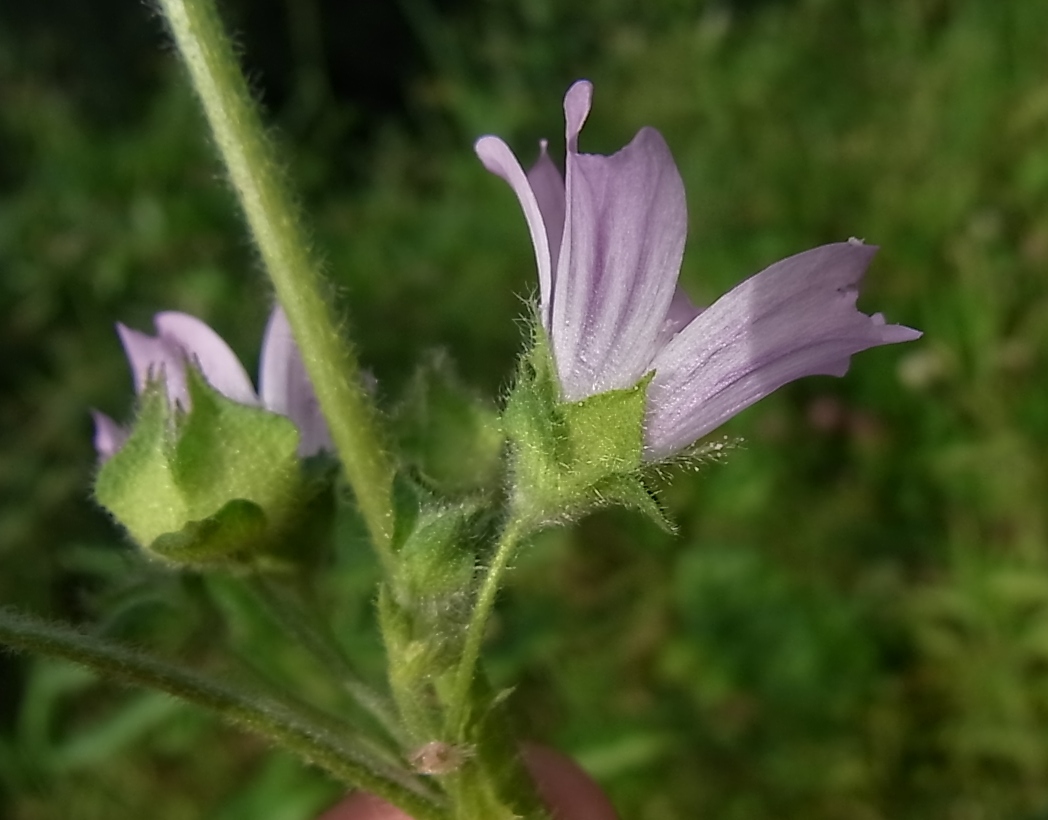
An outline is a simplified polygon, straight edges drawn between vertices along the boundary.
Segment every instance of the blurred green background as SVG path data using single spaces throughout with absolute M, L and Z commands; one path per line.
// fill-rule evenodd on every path
M 626 820 L 1048 819 L 1048 378 L 1048 3 L 1037 0 L 399 0 L 228 0 L 223 5 L 279 139 L 380 398 L 391 407 L 424 352 L 443 350 L 472 388 L 495 399 L 511 374 L 535 262 L 514 197 L 471 154 L 473 138 L 500 133 L 527 159 L 543 135 L 562 157 L 560 95 L 580 75 L 597 85 L 583 149 L 610 153 L 647 123 L 664 132 L 686 181 L 691 223 L 682 279 L 701 303 L 778 257 L 854 234 L 880 246 L 861 304 L 926 332 L 918 343 L 860 354 L 846 379 L 806 379 L 747 411 L 722 431 L 744 440 L 723 463 L 671 478 L 663 494 L 682 532 L 673 539 L 630 514 L 604 513 L 538 541 L 516 569 L 492 638 L 491 669 L 497 681 L 520 683 L 513 700 L 531 734 L 575 754 L 606 786 Z M 112 323 L 149 330 L 154 311 L 180 308 L 210 321 L 253 369 L 270 294 L 159 20 L 146 5 L 126 0 L 45 0 L 0 8 L 0 600 L 211 665 L 222 643 L 236 640 L 264 675 L 293 675 L 308 692 L 311 671 L 226 589 L 142 563 L 88 498 L 94 462 L 88 408 L 128 418 L 130 380 Z M 122 691 L 61 663 L 0 656 L 0 816 L 28 820 L 135 817 L 306 820 L 339 793 L 323 776 L 162 696 Z M 369 624 L 374 567 L 360 543 L 347 534 L 327 594 L 341 637 L 374 675 L 381 665 Z

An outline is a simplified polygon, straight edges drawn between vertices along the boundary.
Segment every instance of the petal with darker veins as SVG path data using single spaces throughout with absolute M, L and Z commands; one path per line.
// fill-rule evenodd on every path
M 564 238 L 554 283 L 551 340 L 565 399 L 571 401 L 610 390 L 632 387 L 648 370 L 674 294 L 685 242 L 687 217 L 683 183 L 665 141 L 657 131 L 645 127 L 626 148 L 611 156 L 578 154 L 569 149 L 566 175 L 567 205 Z
M 649 413 L 646 428 L 647 459 L 663 458 L 699 439 L 732 416 L 787 383 L 807 375 L 844 375 L 851 355 L 874 346 L 909 341 L 922 334 L 902 325 L 886 324 L 882 316 L 864 314 L 856 308 L 858 285 L 877 248 L 853 243 L 838 243 L 822 246 L 779 261 L 737 286 L 700 314 L 657 355 L 653 363 L 656 374 L 649 391 Z

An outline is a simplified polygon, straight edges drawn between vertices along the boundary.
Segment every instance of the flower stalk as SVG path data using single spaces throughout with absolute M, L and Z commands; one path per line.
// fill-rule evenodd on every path
M 472 701 L 471 694 L 486 630 L 503 579 L 503 575 L 525 534 L 524 523 L 514 517 L 504 527 L 491 561 L 486 570 L 466 629 L 462 653 L 454 675 L 448 711 L 448 728 L 453 736 L 462 736 L 469 718 Z
M 201 101 L 216 142 L 277 295 L 285 311 L 339 455 L 376 549 L 387 570 L 392 561 L 393 508 L 391 498 L 392 468 L 382 446 L 375 411 L 361 381 L 358 360 L 340 334 L 327 300 L 320 264 L 313 253 L 271 142 L 267 137 L 256 106 L 212 0 L 161 0 L 160 4 Z

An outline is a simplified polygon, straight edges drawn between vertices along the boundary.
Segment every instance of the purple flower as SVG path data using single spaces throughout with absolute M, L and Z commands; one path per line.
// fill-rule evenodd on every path
M 738 285 L 706 309 L 695 307 L 677 284 L 688 224 L 683 183 L 662 135 L 644 127 L 626 147 L 611 156 L 582 154 L 577 139 L 591 108 L 592 85 L 579 80 L 564 97 L 567 154 L 563 178 L 541 143 L 540 158 L 527 174 L 503 140 L 489 135 L 477 140 L 476 151 L 486 168 L 509 182 L 522 206 L 535 250 L 539 274 L 540 318 L 550 341 L 564 401 L 577 401 L 606 391 L 632 387 L 653 370 L 645 418 L 645 460 L 660 460 L 686 447 L 746 407 L 798 377 L 817 374 L 844 375 L 851 355 L 874 346 L 917 339 L 920 332 L 856 310 L 859 283 L 876 249 L 855 240 L 818 247 L 777 262 Z
M 272 312 L 265 332 L 261 351 L 258 395 L 238 358 L 220 336 L 201 320 L 181 312 L 162 312 L 153 317 L 158 335 L 149 336 L 118 323 L 117 330 L 131 366 L 136 392 L 141 393 L 151 379 L 162 377 L 170 404 L 189 410 L 189 397 L 186 379 L 186 366 L 189 362 L 197 367 L 213 388 L 238 403 L 260 407 L 288 417 L 295 423 L 300 433 L 299 454 L 304 457 L 333 448 L 328 430 L 283 309 L 278 306 Z M 108 459 L 122 446 L 130 432 L 105 415 L 93 410 L 95 425 L 95 447 L 102 460 Z

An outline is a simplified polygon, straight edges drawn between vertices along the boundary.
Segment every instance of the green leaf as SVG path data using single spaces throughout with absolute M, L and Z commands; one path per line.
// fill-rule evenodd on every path
M 325 770 L 344 783 L 371 791 L 421 820 L 448 820 L 448 815 L 429 786 L 403 769 L 376 758 L 354 733 L 337 720 L 319 720 L 316 713 L 292 701 L 280 700 L 196 673 L 152 655 L 80 631 L 0 607 L 0 643 L 17 650 L 27 650 L 75 662 L 122 683 L 156 689 L 213 712 L 229 722 L 251 732 Z
M 258 546 L 265 541 L 267 534 L 267 518 L 261 507 L 253 502 L 242 499 L 235 499 L 226 503 L 216 514 L 201 520 L 188 522 L 180 531 L 162 534 L 148 546 L 149 551 L 173 563 L 198 565 L 224 562 L 249 548 Z

